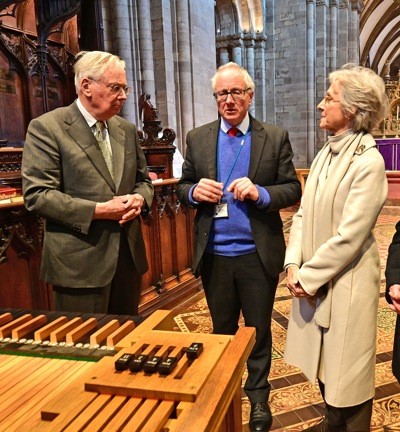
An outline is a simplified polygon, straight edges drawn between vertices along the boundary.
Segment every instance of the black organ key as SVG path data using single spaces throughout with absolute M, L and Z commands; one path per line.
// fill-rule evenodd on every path
M 122 356 L 115 361 L 115 367 L 116 371 L 123 371 L 128 369 L 129 365 L 135 356 L 132 354 L 123 354 Z
M 159 364 L 158 369 L 159 374 L 164 375 L 169 375 L 175 368 L 178 362 L 178 358 L 176 357 L 168 357 L 164 359 L 163 359 L 161 363 Z
M 159 365 L 163 359 L 163 357 L 159 356 L 151 356 L 153 357 L 149 357 L 147 361 L 143 364 L 143 371 L 146 373 L 153 373 L 157 371 Z
M 198 358 L 202 352 L 203 350 L 203 343 L 199 343 L 193 342 L 186 350 L 186 354 L 188 359 L 193 360 Z
M 140 354 L 141 355 L 136 355 L 130 363 L 129 366 L 129 370 L 132 372 L 138 372 L 142 370 L 144 364 L 148 359 L 149 356 L 148 355 Z

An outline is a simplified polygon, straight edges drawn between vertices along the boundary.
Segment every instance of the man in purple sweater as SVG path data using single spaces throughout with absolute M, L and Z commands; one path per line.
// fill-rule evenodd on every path
M 279 210 L 299 202 L 301 190 L 292 161 L 293 155 L 287 131 L 270 124 L 259 122 L 248 113 L 254 93 L 254 83 L 247 71 L 233 62 L 220 66 L 212 80 L 212 86 L 221 119 L 191 130 L 187 135 L 186 155 L 177 191 L 180 201 L 188 206 L 197 208 L 195 223 L 195 248 L 193 268 L 196 276 L 200 274 L 213 324 L 213 332 L 220 334 L 236 334 L 241 311 L 246 325 L 256 327 L 256 342 L 247 362 L 248 376 L 244 389 L 251 403 L 250 431 L 268 431 L 273 423 L 268 401 L 271 386 L 268 381 L 271 359 L 272 342 L 270 325 L 274 298 L 279 275 L 283 267 L 285 246 Z

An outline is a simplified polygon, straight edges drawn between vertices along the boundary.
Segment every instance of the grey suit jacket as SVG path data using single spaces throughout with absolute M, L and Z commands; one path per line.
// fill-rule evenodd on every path
M 153 187 L 148 176 L 146 161 L 137 139 L 135 126 L 117 115 L 107 121 L 115 168 L 115 185 L 112 179 L 93 133 L 75 103 L 67 107 L 59 108 L 32 120 L 28 128 L 23 154 L 22 171 L 24 201 L 27 209 L 36 212 L 46 220 L 42 257 L 41 274 L 42 279 L 55 285 L 71 287 L 92 287 L 103 286 L 110 282 L 115 272 L 119 250 L 119 244 L 122 231 L 126 234 L 137 271 L 142 275 L 147 269 L 145 247 L 141 231 L 140 218 L 136 218 L 121 227 L 117 221 L 105 220 L 92 220 L 96 203 L 109 200 L 116 195 L 139 193 L 145 198 L 146 205 L 150 208 L 153 196 Z
M 251 157 L 248 177 L 253 183 L 265 188 L 271 197 L 271 203 L 267 209 L 259 209 L 253 203 L 249 203 L 249 217 L 257 251 L 267 272 L 274 278 L 282 271 L 285 248 L 285 244 L 279 210 L 294 204 L 298 202 L 301 196 L 301 188 L 292 161 L 293 155 L 287 131 L 276 126 L 260 122 L 251 117 Z M 198 183 L 201 178 L 217 179 L 217 143 L 220 122 L 218 120 L 192 130 L 187 134 L 187 147 L 185 161 L 182 168 L 182 176 L 179 182 L 177 192 L 180 201 L 190 207 L 189 196 L 189 191 L 194 184 Z M 201 260 L 207 244 L 209 234 L 212 224 L 214 205 L 207 203 L 201 203 L 197 209 L 195 220 L 195 246 L 193 268 L 197 276 L 201 270 Z

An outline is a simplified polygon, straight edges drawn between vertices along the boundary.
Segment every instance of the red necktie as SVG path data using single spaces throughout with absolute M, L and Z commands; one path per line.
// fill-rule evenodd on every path
M 228 131 L 228 135 L 232 137 L 236 137 L 240 132 L 240 130 L 236 127 L 231 127 Z

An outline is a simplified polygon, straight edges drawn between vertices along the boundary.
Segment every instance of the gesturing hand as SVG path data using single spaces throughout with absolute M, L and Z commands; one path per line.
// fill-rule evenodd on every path
M 212 179 L 202 178 L 199 182 L 195 188 L 193 192 L 193 199 L 198 202 L 205 202 L 218 203 L 223 195 L 223 183 L 218 182 Z

